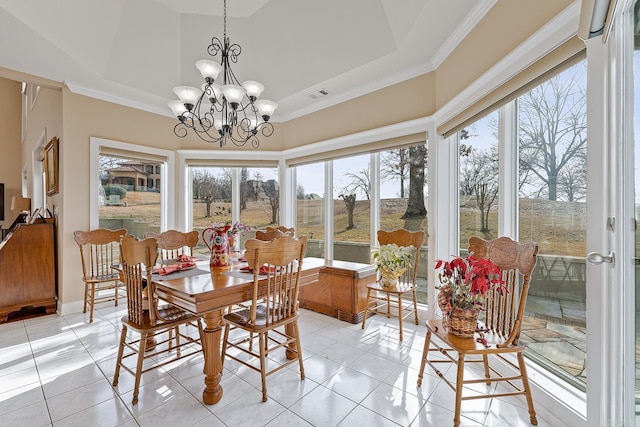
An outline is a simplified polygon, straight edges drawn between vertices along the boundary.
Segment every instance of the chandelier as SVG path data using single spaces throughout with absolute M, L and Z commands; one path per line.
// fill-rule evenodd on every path
M 258 99 L 265 87 L 257 81 L 244 81 L 241 85 L 231 68 L 231 63 L 236 63 L 242 48 L 237 44 L 231 44 L 227 36 L 226 7 L 226 0 L 224 0 L 223 29 L 223 41 L 214 36 L 207 50 L 212 57 L 221 56 L 220 63 L 210 60 L 199 60 L 195 64 L 206 82 L 199 88 L 187 86 L 177 86 L 173 90 L 180 100 L 173 100 L 167 103 L 179 121 L 173 129 L 176 136 L 183 138 L 192 130 L 204 141 L 212 143 L 218 142 L 222 148 L 230 141 L 237 146 L 243 146 L 249 142 L 256 149 L 259 145 L 258 133 L 268 138 L 275 131 L 269 120 L 277 106 L 276 102 Z M 214 83 L 220 74 L 221 81 Z

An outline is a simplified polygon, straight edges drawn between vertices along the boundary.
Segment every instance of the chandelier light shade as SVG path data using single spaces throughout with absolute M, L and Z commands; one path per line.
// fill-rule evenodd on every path
M 212 143 L 219 143 L 221 148 L 230 142 L 239 147 L 249 143 L 255 148 L 259 147 L 259 135 L 270 137 L 274 131 L 273 125 L 269 121 L 277 107 L 277 103 L 259 98 L 265 88 L 260 82 L 248 80 L 240 83 L 231 69 L 231 63 L 236 63 L 242 48 L 237 44 L 231 44 L 227 36 L 226 23 L 226 0 L 224 0 L 223 25 L 223 40 L 213 37 L 207 52 L 213 57 L 220 55 L 220 62 L 204 59 L 196 62 L 196 67 L 200 72 L 205 82 L 200 88 L 188 86 L 177 86 L 172 90 L 180 100 L 173 100 L 167 103 L 178 120 L 173 132 L 179 137 L 185 137 L 191 130 L 204 141 Z

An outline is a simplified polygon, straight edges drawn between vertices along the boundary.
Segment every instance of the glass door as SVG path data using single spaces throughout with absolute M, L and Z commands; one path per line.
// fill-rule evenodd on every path
M 640 10 L 640 1 L 635 1 L 631 9 L 633 13 L 633 27 L 632 31 L 633 39 L 633 139 L 634 153 L 633 157 L 634 185 L 634 215 L 636 227 L 640 220 L 640 20 L 639 16 Z M 639 234 L 636 230 L 634 241 L 634 276 L 633 284 L 635 292 L 634 304 L 633 341 L 629 344 L 634 350 L 635 379 L 634 384 L 634 408 L 636 425 L 640 425 L 640 273 L 640 243 Z
M 640 71 L 638 64 L 640 46 L 638 37 L 640 0 L 623 0 L 619 2 L 611 33 L 605 43 L 600 37 L 587 42 L 587 59 L 601 60 L 599 65 L 592 61 L 588 70 L 595 75 L 588 88 L 600 96 L 589 100 L 590 115 L 595 110 L 594 120 L 602 122 L 602 126 L 594 125 L 595 133 L 589 133 L 591 147 L 601 158 L 602 173 L 595 172 L 603 208 L 595 208 L 597 215 L 590 231 L 597 239 L 590 240 L 587 250 L 600 252 L 594 257 L 587 258 L 592 262 L 602 260 L 603 264 L 588 266 L 589 296 L 601 299 L 591 303 L 600 315 L 590 319 L 598 333 L 598 343 L 588 349 L 589 359 L 588 369 L 596 374 L 597 381 L 587 386 L 588 420 L 592 425 L 633 425 L 639 422 L 637 404 L 640 390 L 638 324 L 638 268 L 640 254 L 637 231 L 640 211 L 640 159 L 636 157 L 640 152 L 639 138 L 640 124 Z

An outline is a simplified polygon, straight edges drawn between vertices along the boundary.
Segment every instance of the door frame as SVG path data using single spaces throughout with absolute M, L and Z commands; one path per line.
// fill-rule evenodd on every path
M 634 396 L 635 358 L 634 315 L 634 270 L 633 259 L 635 238 L 633 168 L 633 140 L 632 127 L 633 109 L 632 98 L 622 94 L 632 93 L 633 61 L 629 61 L 627 52 L 630 35 L 627 27 L 630 17 L 628 13 L 622 13 L 613 25 L 610 37 L 604 43 L 601 35 L 586 41 L 587 51 L 588 158 L 587 199 L 587 253 L 614 254 L 615 262 L 596 265 L 587 263 L 587 329 L 589 337 L 587 341 L 587 422 L 591 425 L 624 425 L 635 422 Z M 633 5 L 634 0 L 625 0 L 625 12 Z

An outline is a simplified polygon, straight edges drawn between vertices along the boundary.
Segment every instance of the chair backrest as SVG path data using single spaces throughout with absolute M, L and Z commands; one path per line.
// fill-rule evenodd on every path
M 145 238 L 155 238 L 157 242 L 159 253 L 160 263 L 164 265 L 167 260 L 174 259 L 180 255 L 193 256 L 193 249 L 198 245 L 199 235 L 198 231 L 182 232 L 175 230 L 168 230 L 161 233 L 145 233 Z
M 294 237 L 295 229 L 293 228 L 289 228 L 282 226 L 276 227 L 268 227 L 264 230 L 256 230 L 256 239 L 258 240 L 267 241 L 275 239 L 283 236 L 287 236 Z
M 266 326 L 287 320 L 297 315 L 300 273 L 306 248 L 307 239 L 305 235 L 299 239 L 289 236 L 285 236 L 269 241 L 262 241 L 255 239 L 247 240 L 245 245 L 247 258 L 253 261 L 249 264 L 253 267 L 254 279 L 254 285 L 251 309 L 250 322 L 255 326 L 258 306 L 262 305 L 266 319 Z M 267 284 L 264 286 L 260 285 L 259 280 Z
M 158 255 L 157 243 L 155 239 L 151 238 L 140 241 L 131 235 L 127 235 L 122 238 L 120 245 L 122 256 L 122 274 L 126 289 L 128 314 L 129 320 L 139 324 L 143 324 L 148 321 L 154 326 L 156 321 L 155 310 L 156 306 L 154 298 L 154 290 L 151 272 L 156 262 Z
M 415 285 L 417 282 L 417 277 L 420 254 L 420 249 L 424 242 L 425 232 L 420 230 L 419 231 L 411 232 L 405 229 L 395 229 L 397 230 L 389 231 L 379 230 L 377 233 L 377 237 L 379 245 L 394 244 L 401 246 L 415 248 L 415 251 L 406 267 L 406 269 L 399 279 L 399 283 L 410 283 Z
M 284 234 L 290 236 L 294 236 L 295 231 L 294 227 L 289 228 L 284 226 L 280 226 L 274 227 L 266 226 L 266 231 L 268 232 L 272 230 L 278 230 Z
M 74 232 L 74 240 L 79 245 L 84 279 L 98 279 L 102 277 L 108 277 L 113 275 L 112 265 L 120 263 L 120 253 L 119 244 L 122 237 L 127 233 L 125 229 L 116 230 L 100 229 L 96 229 L 89 231 L 81 231 L 79 230 Z
M 489 292 L 481 318 L 484 322 L 487 329 L 499 335 L 506 341 L 500 346 L 517 345 L 521 330 L 524 311 L 532 273 L 537 261 L 538 244 L 534 242 L 521 244 L 507 237 L 500 237 L 489 241 L 476 237 L 470 237 L 468 252 L 479 258 L 485 258 L 490 260 L 500 268 L 508 292 L 501 294 L 494 290 Z

